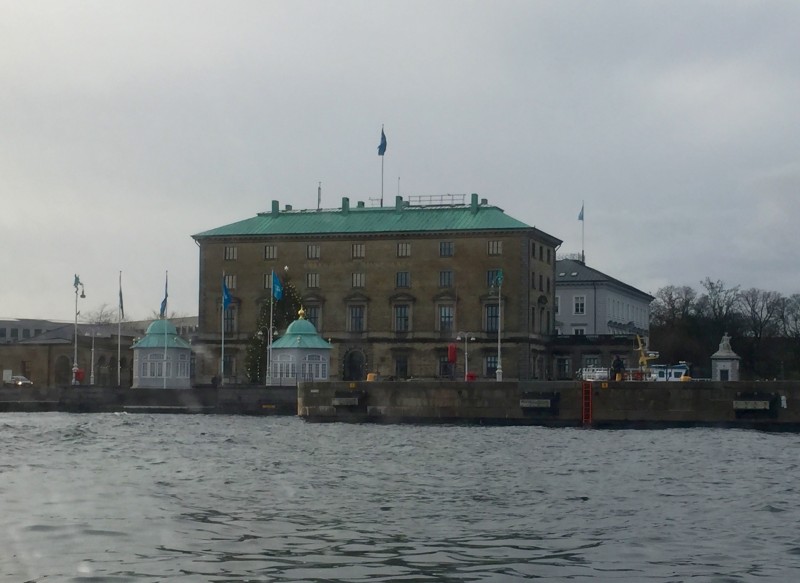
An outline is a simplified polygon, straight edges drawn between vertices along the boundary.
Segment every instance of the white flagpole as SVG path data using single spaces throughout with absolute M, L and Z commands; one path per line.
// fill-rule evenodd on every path
M 122 301 L 121 276 L 122 272 L 120 270 L 119 275 L 119 289 L 120 299 L 118 309 L 118 340 L 117 363 L 117 386 L 120 387 L 121 385 L 121 328 L 122 308 L 123 310 Z
M 224 359 L 225 337 L 224 314 L 225 310 L 225 306 L 224 289 L 223 290 L 223 295 L 221 303 L 221 355 L 219 368 L 220 378 L 220 386 L 224 386 Z M 225 272 L 223 269 L 222 276 L 223 285 L 225 281 Z
M 272 344 L 274 308 L 274 298 L 275 300 L 274 284 L 275 278 L 274 273 L 274 269 L 271 270 L 270 289 L 270 327 L 268 333 L 268 352 L 267 375 L 265 376 L 266 384 L 270 385 L 272 384 L 271 380 L 272 350 Z
M 501 268 L 500 272 L 498 290 L 498 326 L 497 349 L 497 360 L 498 358 L 496 373 L 496 380 L 499 382 L 503 380 L 501 346 L 502 320 L 502 293 L 503 273 Z

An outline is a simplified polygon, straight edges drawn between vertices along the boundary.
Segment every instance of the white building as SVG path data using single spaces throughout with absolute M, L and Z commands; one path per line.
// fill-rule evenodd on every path
M 559 335 L 584 335 L 588 336 L 603 335 L 638 335 L 645 338 L 649 335 L 650 303 L 654 300 L 652 296 L 616 279 L 587 266 L 580 261 L 569 259 L 561 259 L 556 262 L 555 317 L 555 326 Z

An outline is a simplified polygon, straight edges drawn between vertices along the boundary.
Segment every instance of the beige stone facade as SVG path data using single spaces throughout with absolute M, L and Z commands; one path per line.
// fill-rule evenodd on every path
M 384 378 L 464 378 L 464 350 L 469 350 L 469 370 L 479 378 L 495 378 L 498 350 L 497 275 L 502 269 L 502 289 L 500 351 L 504 379 L 543 379 L 547 369 L 546 342 L 552 332 L 555 283 L 555 252 L 561 240 L 517 221 L 515 228 L 444 228 L 393 231 L 388 220 L 386 230 L 308 233 L 236 233 L 222 229 L 195 236 L 200 251 L 199 334 L 194 342 L 196 383 L 208 383 L 219 369 L 221 326 L 221 279 L 224 271 L 233 299 L 229 314 L 231 330 L 225 333 L 225 354 L 231 364 L 226 382 L 245 382 L 245 347 L 255 332 L 261 302 L 270 295 L 270 275 L 273 270 L 298 291 L 308 318 L 332 345 L 331 379 L 358 380 L 373 372 Z M 448 367 L 448 347 L 456 343 L 457 363 Z M 455 340 L 460 331 L 468 333 L 467 342 Z M 473 197 L 472 215 L 479 212 Z M 375 212 L 376 222 L 385 216 Z

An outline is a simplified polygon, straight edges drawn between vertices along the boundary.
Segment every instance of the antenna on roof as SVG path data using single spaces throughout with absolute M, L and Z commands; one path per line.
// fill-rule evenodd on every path
M 319 211 L 321 208 L 321 180 L 318 185 L 318 199 L 317 210 Z

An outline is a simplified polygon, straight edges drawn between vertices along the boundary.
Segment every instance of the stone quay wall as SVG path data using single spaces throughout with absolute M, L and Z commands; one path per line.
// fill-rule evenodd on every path
M 574 381 L 552 382 L 369 382 L 301 383 L 298 389 L 298 415 L 309 421 L 322 421 L 527 424 L 559 426 L 628 427 L 656 428 L 660 427 L 707 426 L 754 427 L 779 430 L 800 430 L 800 383 L 792 382 L 588 382 Z
M 296 387 L 237 386 L 216 388 L 208 387 L 185 389 L 142 389 L 87 387 L 64 387 L 0 388 L 0 412 L 30 412 L 57 411 L 79 413 L 114 412 L 141 413 L 192 413 L 266 415 L 278 414 L 296 415 Z

